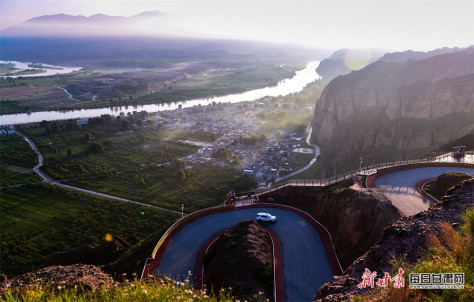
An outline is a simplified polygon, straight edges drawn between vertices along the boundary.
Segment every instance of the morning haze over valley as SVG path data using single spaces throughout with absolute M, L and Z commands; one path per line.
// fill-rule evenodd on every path
M 442 301 L 473 301 L 474 172 L 474 5 L 473 1 L 247 0 L 170 1 L 152 0 L 1 0 L 0 9 L 0 295 L 4 301 Z

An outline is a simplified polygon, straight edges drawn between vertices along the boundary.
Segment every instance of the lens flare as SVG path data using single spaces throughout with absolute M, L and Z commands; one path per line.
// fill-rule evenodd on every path
M 371 49 L 367 48 L 362 48 L 358 49 L 349 49 L 345 56 L 345 63 L 347 67 L 351 70 L 359 70 L 363 68 L 369 64 L 371 59 L 372 55 Z
M 105 236 L 105 240 L 108 242 L 111 242 L 113 240 L 113 236 L 109 233 L 108 232 Z

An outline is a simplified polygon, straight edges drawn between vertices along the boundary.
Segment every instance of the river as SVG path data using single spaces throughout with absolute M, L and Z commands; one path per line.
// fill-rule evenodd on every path
M 46 71 L 46 72 L 34 74 L 17 75 L 13 75 L 9 76 L 4 74 L 0 74 L 0 77 L 9 77 L 13 78 L 22 77 L 41 77 L 74 72 L 83 68 L 79 67 L 68 67 L 49 65 L 50 64 L 37 63 L 35 64 L 40 64 L 45 68 L 39 68 L 31 67 L 27 66 L 33 62 L 28 62 L 10 61 L 0 60 L 0 64 L 10 63 L 14 64 L 16 68 L 20 70 L 31 69 L 42 69 Z
M 234 103 L 246 101 L 253 101 L 266 96 L 283 96 L 301 91 L 306 85 L 321 78 L 315 71 L 319 64 L 318 61 L 308 63 L 304 69 L 297 71 L 292 78 L 282 80 L 275 86 L 253 90 L 242 93 L 210 98 L 205 98 L 183 101 L 167 103 L 143 105 L 132 106 L 110 107 L 94 109 L 86 109 L 62 111 L 49 111 L 26 113 L 16 114 L 0 115 L 0 125 L 10 125 L 40 122 L 44 120 L 58 120 L 95 117 L 107 114 L 116 116 L 123 112 L 125 115 L 129 112 L 138 111 L 156 112 L 168 110 L 174 110 L 180 107 L 187 108 L 201 105 L 204 106 L 214 103 Z

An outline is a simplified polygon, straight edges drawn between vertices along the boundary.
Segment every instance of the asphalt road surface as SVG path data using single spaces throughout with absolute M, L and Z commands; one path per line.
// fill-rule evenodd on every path
M 287 301 L 312 301 L 315 294 L 320 287 L 331 279 L 333 274 L 321 237 L 314 227 L 300 215 L 287 210 L 274 208 L 250 208 L 209 215 L 194 221 L 182 229 L 172 241 L 166 250 L 156 272 L 165 275 L 183 280 L 185 279 L 189 271 L 194 274 L 199 252 L 203 245 L 214 235 L 235 225 L 245 219 L 254 219 L 257 212 L 268 212 L 277 217 L 277 223 L 262 223 L 274 231 L 280 239 L 281 246 L 285 299 Z
M 468 173 L 474 175 L 474 168 L 454 167 L 423 167 L 397 171 L 383 175 L 375 179 L 374 186 L 381 192 L 391 200 L 393 205 L 398 208 L 401 212 L 407 216 L 411 216 L 428 209 L 431 204 L 431 202 L 416 191 L 416 187 L 417 183 L 425 179 L 434 178 L 443 173 L 456 171 Z

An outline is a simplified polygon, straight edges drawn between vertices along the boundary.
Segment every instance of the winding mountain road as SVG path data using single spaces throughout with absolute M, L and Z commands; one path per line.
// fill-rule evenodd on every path
M 209 215 L 194 221 L 184 227 L 171 242 L 164 254 L 155 273 L 163 274 L 175 278 L 185 279 L 189 272 L 195 272 L 197 260 L 201 247 L 214 235 L 237 224 L 242 220 L 255 218 L 257 212 L 269 212 L 278 217 L 276 223 L 265 223 L 265 225 L 274 231 L 280 239 L 285 297 L 285 301 L 312 301 L 315 293 L 322 285 L 330 280 L 334 274 L 331 268 L 325 248 L 320 234 L 307 220 L 297 213 L 285 209 L 258 207 L 237 210 L 216 214 Z
M 434 178 L 443 173 L 458 171 L 468 173 L 474 176 L 474 168 L 470 168 L 451 166 L 444 167 L 420 167 L 391 172 L 380 176 L 375 179 L 374 184 L 375 188 L 389 198 L 394 206 L 398 208 L 404 215 L 411 216 L 428 209 L 432 202 L 423 196 L 416 190 L 416 186 L 419 182 L 427 179 Z
M 269 212 L 278 217 L 278 221 L 274 224 L 265 224 L 276 233 L 281 244 L 281 250 L 285 300 L 290 301 L 312 301 L 315 294 L 320 287 L 331 279 L 334 273 L 331 268 L 321 235 L 303 216 L 288 210 L 277 208 L 254 207 L 213 214 L 200 218 L 186 225 L 173 239 L 166 249 L 155 273 L 159 273 L 184 280 L 189 271 L 195 272 L 197 260 L 201 247 L 214 235 L 235 225 L 245 219 L 253 219 L 257 212 Z M 465 172 L 474 175 L 474 168 L 456 167 L 420 167 L 391 172 L 377 177 L 374 182 L 374 186 L 381 192 L 386 195 L 401 212 L 408 216 L 426 210 L 431 205 L 430 201 L 417 192 L 416 185 L 422 180 L 436 177 L 440 174 L 455 171 Z M 180 212 L 170 210 L 110 195 L 62 184 L 46 175 L 39 170 L 43 163 L 43 158 L 35 145 L 28 137 L 16 131 L 19 135 L 23 137 L 38 155 L 38 165 L 34 167 L 34 171 L 47 183 L 94 195 L 156 208 L 176 213 Z

